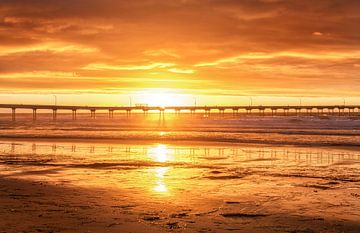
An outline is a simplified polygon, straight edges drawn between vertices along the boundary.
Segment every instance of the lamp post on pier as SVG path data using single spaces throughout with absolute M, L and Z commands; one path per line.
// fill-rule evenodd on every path
M 54 99 L 54 105 L 57 106 L 57 96 L 55 95 L 53 95 Z
M 250 105 L 248 106 L 252 107 L 253 103 L 253 100 L 251 96 L 249 97 L 250 101 Z

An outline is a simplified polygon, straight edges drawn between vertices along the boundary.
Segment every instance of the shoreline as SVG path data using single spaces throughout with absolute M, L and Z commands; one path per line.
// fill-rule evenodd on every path
M 217 140 L 208 140 L 204 141 L 200 140 L 168 139 L 147 139 L 125 138 L 118 139 L 102 138 L 86 138 L 52 137 L 39 137 L 35 138 L 31 137 L 2 137 L 0 134 L 0 141 L 13 142 L 28 142 L 32 143 L 37 142 L 49 142 L 47 143 L 55 142 L 74 143 L 97 144 L 113 144 L 136 145 L 140 144 L 144 145 L 165 144 L 179 146 L 184 146 L 188 145 L 193 146 L 220 146 L 243 147 L 241 146 L 250 147 L 257 147 L 282 148 L 292 148 L 296 147 L 301 148 L 316 148 L 330 150 L 341 150 L 358 151 L 360 148 L 360 144 L 355 146 L 350 145 L 342 146 L 344 145 L 322 144 L 316 145 L 312 144 L 312 145 L 301 143 L 295 144 L 287 143 L 279 144 L 281 143 L 251 142 L 243 142 L 224 140 L 225 141 Z

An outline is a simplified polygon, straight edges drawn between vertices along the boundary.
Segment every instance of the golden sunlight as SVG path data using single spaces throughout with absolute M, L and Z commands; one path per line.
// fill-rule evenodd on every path
M 170 160 L 172 160 L 172 156 L 170 155 L 166 145 L 160 144 L 159 145 L 153 148 L 150 148 L 148 153 L 151 158 L 158 162 L 162 162 L 160 163 L 166 162 Z
M 154 191 L 158 193 L 164 193 L 168 192 L 168 190 L 165 184 L 159 181 L 155 187 L 154 186 Z
M 181 94 L 177 93 L 171 92 L 167 89 L 153 89 L 145 91 L 143 91 L 135 94 L 135 104 L 145 104 L 151 106 L 158 106 L 162 107 L 167 106 L 174 106 L 189 105 L 190 101 L 193 99 L 192 95 Z
M 157 178 L 157 181 L 155 186 L 153 190 L 158 193 L 167 193 L 168 191 L 168 189 L 165 182 L 164 181 L 164 177 L 167 172 L 170 169 L 167 167 L 160 167 L 155 169 L 155 174 Z
M 170 155 L 169 151 L 166 145 L 160 144 L 155 147 L 150 148 L 148 152 L 149 157 L 154 160 L 161 163 L 164 163 L 168 161 L 173 159 L 172 155 Z M 159 167 L 154 169 L 154 171 L 156 179 L 156 183 L 154 187 L 153 186 L 153 191 L 157 193 L 168 193 L 168 189 L 166 184 L 164 180 L 165 178 L 165 174 L 168 172 L 169 168 L 167 167 Z

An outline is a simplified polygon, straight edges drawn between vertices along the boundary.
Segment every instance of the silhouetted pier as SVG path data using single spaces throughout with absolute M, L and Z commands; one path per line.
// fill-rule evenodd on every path
M 163 115 L 167 112 L 171 112 L 178 114 L 186 112 L 194 115 L 197 112 L 202 112 L 207 116 L 215 112 L 221 115 L 228 113 L 232 113 L 233 115 L 244 114 L 249 115 L 272 116 L 281 115 L 285 116 L 302 115 L 306 116 L 321 115 L 331 115 L 346 116 L 353 115 L 360 116 L 360 105 L 333 105 L 295 106 L 248 106 L 167 106 L 163 107 L 159 106 L 123 106 L 119 107 L 115 106 L 96 106 L 48 105 L 15 104 L 14 104 L 0 104 L 0 109 L 11 109 L 12 113 L 12 120 L 15 121 L 16 117 L 16 110 L 27 109 L 32 110 L 33 120 L 37 120 L 37 110 L 48 110 L 52 111 L 52 116 L 53 120 L 56 120 L 58 111 L 71 111 L 73 120 L 77 120 L 77 112 L 81 110 L 90 111 L 90 119 L 96 119 L 96 111 L 107 111 L 110 119 L 114 118 L 114 111 L 126 113 L 128 117 L 133 112 L 142 112 L 146 114 L 149 112 L 158 112 Z

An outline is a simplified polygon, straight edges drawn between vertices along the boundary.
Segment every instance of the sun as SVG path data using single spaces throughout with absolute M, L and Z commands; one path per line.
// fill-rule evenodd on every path
M 160 93 L 156 94 L 147 94 L 145 100 L 145 101 L 148 105 L 157 106 L 162 106 L 160 107 L 168 106 L 172 106 L 181 105 L 182 102 L 180 97 L 179 96 L 175 94 L 163 93 Z
M 136 101 L 140 104 L 145 104 L 151 106 L 158 106 L 162 107 L 171 106 L 175 106 L 188 105 L 191 98 L 189 95 L 171 92 L 171 90 L 163 89 L 153 89 L 149 90 L 143 91 L 135 95 L 137 96 Z

